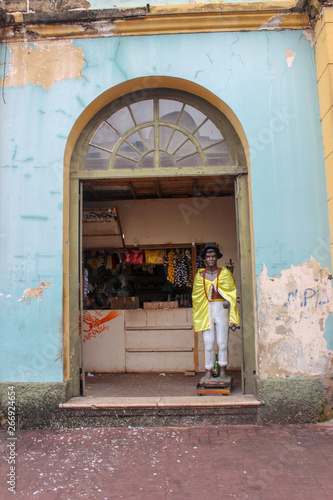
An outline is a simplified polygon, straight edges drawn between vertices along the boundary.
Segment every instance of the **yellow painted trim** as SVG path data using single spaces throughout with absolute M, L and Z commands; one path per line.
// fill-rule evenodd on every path
M 68 181 L 67 181 L 68 175 L 64 168 L 64 173 L 63 177 L 64 181 L 63 190 L 64 194 L 63 201 L 63 380 L 66 381 L 70 376 L 69 330 L 69 321 L 70 317 L 69 310 L 69 202 Z M 67 187 L 65 184 L 67 182 Z
M 91 38 L 121 36 L 132 36 L 162 34 L 213 32 L 248 31 L 267 30 L 304 29 L 309 27 L 309 19 L 306 13 L 295 12 L 296 2 L 292 1 L 279 2 L 252 2 L 223 4 L 223 2 L 215 4 L 166 6 L 151 7 L 150 12 L 144 15 L 131 18 L 111 18 L 107 24 L 104 20 L 81 23 L 77 22 L 50 23 L 25 25 L 21 20 L 15 23 L 21 25 L 19 30 L 9 26 L 5 35 L 10 42 L 18 42 L 43 38 Z
M 280 11 L 258 12 L 251 12 L 224 12 L 217 14 L 213 13 L 209 13 L 201 15 L 170 15 L 147 17 L 135 20 L 117 20 L 115 23 L 115 28 L 112 32 L 113 36 L 118 35 L 127 36 L 142 35 L 188 33 L 246 31 L 266 30 L 265 26 L 276 18 L 281 15 L 281 20 L 277 22 L 276 30 L 289 29 L 306 29 L 309 25 L 309 21 L 308 16 L 304 14 L 292 13 L 285 14 Z
M 63 187 L 64 191 L 63 240 L 63 285 L 64 319 L 63 329 L 64 335 L 64 380 L 70 372 L 69 341 L 70 336 L 69 313 L 69 273 L 70 269 L 69 260 L 69 215 L 70 193 L 70 166 L 72 154 L 76 143 L 82 131 L 95 114 L 112 101 L 131 92 L 141 90 L 147 88 L 168 88 L 186 91 L 198 96 L 204 99 L 212 104 L 226 116 L 233 126 L 241 141 L 245 152 L 248 169 L 248 184 L 249 206 L 250 234 L 252 255 L 255 256 L 254 249 L 253 222 L 250 163 L 250 151 L 248 142 L 243 127 L 235 114 L 229 106 L 212 93 L 203 87 L 195 83 L 182 79 L 172 77 L 158 76 L 148 76 L 127 81 L 108 90 L 96 98 L 81 114 L 76 121 L 68 137 L 65 150 L 64 159 L 64 182 Z M 254 261 L 252 273 L 254 273 Z
M 333 166 L 333 75 L 332 71 L 333 65 L 333 7 L 327 7 L 322 9 L 321 16 L 318 20 L 315 27 L 316 41 L 315 52 L 319 99 L 323 138 L 325 160 L 326 178 L 328 201 L 330 230 L 331 254 L 332 265 L 333 263 L 333 197 L 333 174 L 332 170 Z

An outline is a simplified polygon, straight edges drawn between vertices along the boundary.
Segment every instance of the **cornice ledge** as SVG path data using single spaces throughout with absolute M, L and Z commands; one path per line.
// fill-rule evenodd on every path
M 120 9 L 55 11 L 34 13 L 13 13 L 9 14 L 0 8 L 0 24 L 6 33 L 7 40 L 17 41 L 28 38 L 32 39 L 104 37 L 207 32 L 236 31 L 253 31 L 295 29 L 304 29 L 309 27 L 309 17 L 308 12 L 309 0 L 281 0 L 273 1 L 222 3 L 192 5 L 162 6 L 150 7 L 149 4 L 142 8 Z M 310 0 L 316 3 L 320 0 Z

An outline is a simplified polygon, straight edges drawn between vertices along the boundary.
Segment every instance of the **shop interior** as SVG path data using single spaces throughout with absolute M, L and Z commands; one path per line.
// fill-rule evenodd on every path
M 234 176 L 204 177 L 178 177 L 91 180 L 83 182 L 82 224 L 82 279 L 81 292 L 82 302 L 84 370 L 86 374 L 86 394 L 93 396 L 145 396 L 149 395 L 166 396 L 195 396 L 197 383 L 204 371 L 204 348 L 202 334 L 193 331 L 191 294 L 194 275 L 204 264 L 201 258 L 201 249 L 207 241 L 217 242 L 224 256 L 217 263 L 232 270 L 238 291 L 239 280 L 234 185 Z M 241 374 L 242 356 L 241 329 L 233 327 L 229 335 L 229 360 L 228 371 L 234 378 L 233 392 L 241 393 Z

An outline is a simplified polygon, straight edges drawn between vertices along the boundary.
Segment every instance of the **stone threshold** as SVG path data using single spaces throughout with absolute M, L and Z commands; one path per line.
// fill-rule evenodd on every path
M 247 395 L 242 394 L 238 395 L 208 396 L 172 397 L 80 397 L 73 397 L 68 402 L 60 404 L 58 408 L 65 409 L 116 409 L 120 408 L 124 409 L 129 408 L 170 408 L 213 407 L 217 408 L 236 407 L 259 407 L 262 403 L 256 399 L 254 395 Z

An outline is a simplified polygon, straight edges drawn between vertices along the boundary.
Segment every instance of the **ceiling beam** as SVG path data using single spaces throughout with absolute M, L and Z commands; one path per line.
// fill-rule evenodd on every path
M 92 184 L 84 183 L 83 184 L 84 188 L 91 194 L 96 201 L 101 201 L 101 198 L 95 190 L 91 185 Z
M 159 198 L 163 197 L 161 196 L 160 185 L 158 180 L 155 180 L 155 185 L 158 197 Z
M 137 198 L 137 196 L 135 190 L 131 181 L 129 181 L 128 184 L 128 186 L 131 192 L 132 198 L 136 200 Z
M 192 190 L 192 197 L 197 197 L 197 179 L 195 178 L 193 179 Z

